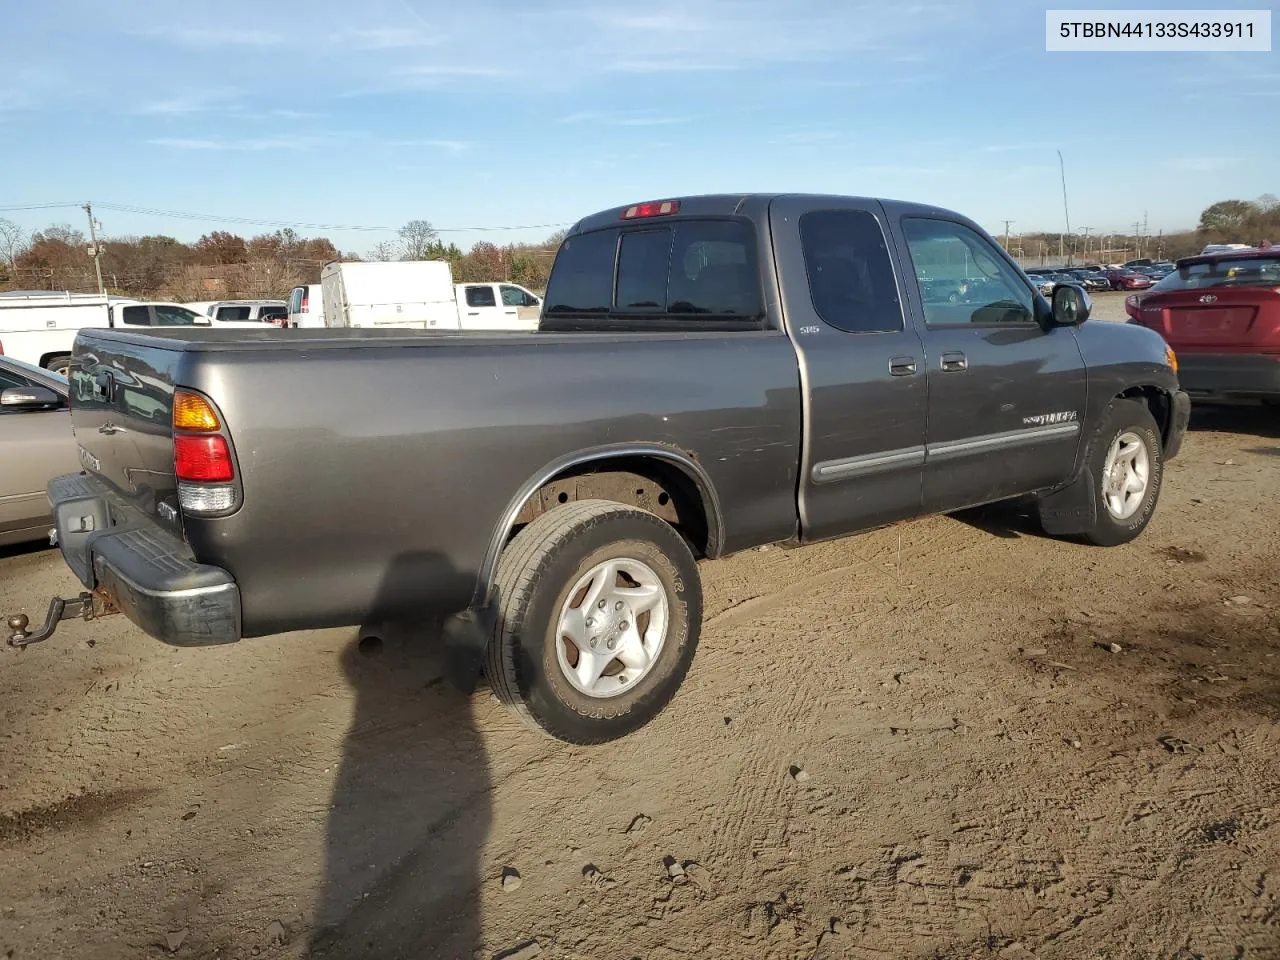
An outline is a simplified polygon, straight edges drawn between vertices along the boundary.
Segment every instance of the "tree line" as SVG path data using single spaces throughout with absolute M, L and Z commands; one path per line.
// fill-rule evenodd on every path
M 250 298 L 284 298 L 293 286 L 318 282 L 323 265 L 334 260 L 449 260 L 456 282 L 510 280 L 541 291 L 563 233 L 556 234 L 541 243 L 497 245 L 481 241 L 465 251 L 453 243 L 444 243 L 427 220 L 413 220 L 399 230 L 394 240 L 380 243 L 364 255 L 341 252 L 329 238 L 303 238 L 290 228 L 246 238 L 228 231 L 213 231 L 188 244 L 166 235 L 129 236 L 99 239 L 103 280 L 110 293 L 139 298 L 183 301 Z M 0 219 L 0 290 L 96 291 L 97 283 L 90 241 L 81 230 L 62 223 L 28 234 L 11 221 Z

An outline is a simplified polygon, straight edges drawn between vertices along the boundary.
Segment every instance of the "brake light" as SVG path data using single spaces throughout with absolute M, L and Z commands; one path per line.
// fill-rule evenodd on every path
M 174 443 L 175 474 L 178 480 L 219 483 L 233 481 L 234 471 L 229 447 L 225 438 L 219 435 L 194 436 L 190 435 L 175 435 Z
M 175 430 L 184 430 L 204 432 L 218 431 L 221 425 L 216 414 L 207 400 L 197 394 L 177 389 L 174 395 L 172 425 Z
M 308 308 L 309 296 L 309 291 L 304 288 L 300 303 L 300 312 L 306 312 Z
M 627 208 L 621 215 L 621 219 L 625 220 L 670 215 L 677 213 L 679 209 L 679 200 L 668 200 L 664 201 L 642 203 Z

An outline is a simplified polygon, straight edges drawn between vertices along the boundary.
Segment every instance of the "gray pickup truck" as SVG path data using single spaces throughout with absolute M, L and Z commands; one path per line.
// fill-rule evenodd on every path
M 1087 321 L 1091 302 L 1081 287 L 1060 285 L 1049 302 L 977 224 L 938 207 L 834 196 L 736 195 L 674 199 L 604 211 L 575 224 L 557 254 L 537 333 L 442 334 L 401 330 L 93 330 L 79 334 L 70 373 L 74 428 L 84 472 L 54 479 L 49 488 L 62 555 L 86 588 L 77 600 L 55 600 L 42 631 L 14 627 L 14 643 L 41 639 L 62 619 L 120 610 L 145 631 L 172 645 L 215 644 L 299 629 L 369 624 L 435 612 L 464 684 L 485 672 L 495 693 L 547 734 L 575 743 L 603 742 L 637 729 L 667 705 L 690 667 L 701 626 L 699 561 L 774 542 L 826 540 L 912 517 L 1020 497 L 1034 503 L 1046 532 L 1114 546 L 1139 536 L 1155 509 L 1165 461 L 1179 450 L 1190 414 L 1171 350 L 1157 333 L 1130 325 Z

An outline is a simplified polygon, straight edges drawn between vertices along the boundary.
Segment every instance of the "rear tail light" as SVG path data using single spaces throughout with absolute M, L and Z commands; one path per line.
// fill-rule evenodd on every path
M 309 296 L 309 291 L 304 289 L 304 293 L 302 295 L 300 303 L 300 312 L 306 312 L 308 308 Z
M 671 215 L 676 214 L 679 209 L 679 201 L 675 200 L 642 203 L 632 206 L 623 211 L 620 218 L 626 220 Z
M 201 436 L 179 434 L 174 436 L 175 472 L 178 480 L 218 483 L 231 482 L 234 478 L 234 470 L 229 447 L 225 438 L 218 434 Z
M 172 419 L 173 431 L 174 470 L 177 481 L 179 503 L 185 515 L 208 516 L 227 512 L 239 506 L 240 495 L 232 453 L 219 416 L 209 400 L 193 391 L 178 389 L 174 394 Z

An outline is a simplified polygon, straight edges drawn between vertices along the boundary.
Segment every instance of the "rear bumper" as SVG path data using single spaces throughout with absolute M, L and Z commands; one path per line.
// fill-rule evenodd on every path
M 161 527 L 101 482 L 86 474 L 70 474 L 53 479 L 48 488 L 58 543 L 66 562 L 88 590 L 104 594 L 127 618 L 151 636 L 174 646 L 197 646 L 233 642 L 241 638 L 241 607 L 238 587 L 228 571 L 196 562 L 188 545 Z
M 1221 354 L 1178 352 L 1179 383 L 1193 398 L 1210 400 L 1214 399 L 1280 397 L 1280 359 L 1254 354 Z

